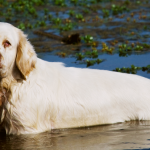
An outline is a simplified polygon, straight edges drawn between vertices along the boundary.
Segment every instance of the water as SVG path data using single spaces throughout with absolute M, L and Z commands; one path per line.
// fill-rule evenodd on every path
M 47 132 L 39 134 L 31 135 L 14 135 L 6 136 L 1 130 L 0 135 L 0 146 L 1 150 L 35 150 L 50 150 L 48 149 L 57 150 L 97 150 L 102 149 L 113 150 L 120 149 L 118 150 L 125 149 L 146 149 L 150 148 L 150 121 L 132 121 L 134 122 L 129 122 L 117 124 L 109 125 L 103 125 L 99 126 L 82 128 L 74 129 L 68 129 L 54 130 L 51 132 Z

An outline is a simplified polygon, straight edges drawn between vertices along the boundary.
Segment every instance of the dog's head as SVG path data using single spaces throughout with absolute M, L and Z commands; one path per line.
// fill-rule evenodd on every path
M 30 73 L 35 67 L 37 57 L 35 52 L 32 46 L 22 31 L 15 27 L 10 24 L 6 23 L 0 23 L 0 77 L 1 79 L 7 77 L 8 75 L 12 75 L 17 78 L 17 76 L 19 76 L 23 79 L 26 79 L 27 77 Z

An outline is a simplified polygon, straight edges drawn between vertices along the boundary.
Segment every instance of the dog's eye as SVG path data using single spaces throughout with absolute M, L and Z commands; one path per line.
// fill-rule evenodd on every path
M 5 48 L 10 46 L 11 45 L 9 41 L 4 41 L 4 46 Z

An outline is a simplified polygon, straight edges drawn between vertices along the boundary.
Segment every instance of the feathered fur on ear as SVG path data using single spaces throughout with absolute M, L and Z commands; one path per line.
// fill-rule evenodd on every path
M 36 54 L 33 47 L 27 39 L 25 33 L 24 35 L 22 31 L 19 31 L 19 43 L 17 49 L 16 64 L 22 75 L 23 79 L 27 80 L 26 79 L 26 78 L 35 67 L 36 62 L 37 58 Z

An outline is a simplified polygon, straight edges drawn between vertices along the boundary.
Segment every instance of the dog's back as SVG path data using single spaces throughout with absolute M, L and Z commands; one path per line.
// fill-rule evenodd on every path
M 50 107 L 53 111 L 50 112 L 50 117 L 52 128 L 60 128 L 77 127 L 104 124 L 120 122 L 132 120 L 150 120 L 150 91 L 149 93 L 150 85 L 150 80 L 136 75 L 126 74 L 108 71 L 102 70 L 82 69 L 69 67 L 65 67 L 61 64 L 44 62 L 40 60 L 38 60 L 42 63 L 46 63 L 48 66 L 46 70 L 41 71 L 41 84 L 43 83 L 46 85 L 42 92 L 47 91 L 45 95 L 47 96 L 50 103 Z M 40 83 L 40 79 L 36 81 Z M 42 100 L 38 101 L 44 101 L 44 96 Z M 42 70 L 42 68 L 39 69 Z

